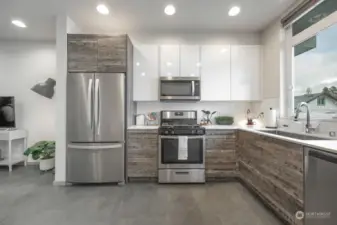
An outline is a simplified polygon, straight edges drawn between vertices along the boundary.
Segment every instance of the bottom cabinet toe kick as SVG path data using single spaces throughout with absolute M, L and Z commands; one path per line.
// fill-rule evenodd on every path
M 133 181 L 141 180 L 158 181 L 158 173 L 162 173 L 160 183 L 166 183 L 173 179 L 179 184 L 179 180 L 186 181 L 186 176 L 190 177 L 192 183 L 198 183 L 203 179 L 207 181 L 216 181 L 239 180 L 282 220 L 289 224 L 303 225 L 303 220 L 297 220 L 295 214 L 299 211 L 303 212 L 304 178 L 304 148 L 302 145 L 248 131 L 238 130 L 215 130 L 207 129 L 205 139 L 205 171 L 196 169 L 192 171 L 162 170 L 158 170 L 158 129 L 144 129 L 142 130 L 128 130 L 127 168 L 128 180 Z

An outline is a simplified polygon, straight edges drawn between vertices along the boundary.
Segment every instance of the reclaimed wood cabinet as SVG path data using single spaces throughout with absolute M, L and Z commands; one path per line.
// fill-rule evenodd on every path
M 89 35 L 68 34 L 67 46 L 68 56 L 68 72 L 97 72 L 97 50 L 98 44 L 96 36 Z
M 206 130 L 206 156 L 205 154 L 206 178 L 208 180 L 219 180 L 229 178 L 233 178 L 237 176 L 237 163 L 235 146 L 236 138 L 236 130 Z
M 127 135 L 127 175 L 130 180 L 139 178 L 148 179 L 156 179 L 158 175 L 157 175 L 158 141 L 158 130 L 154 129 L 155 130 L 142 130 L 136 129 L 138 130 L 128 130 Z
M 98 72 L 104 73 L 105 72 L 125 72 L 127 65 L 127 35 L 119 35 L 121 36 L 108 37 L 110 36 L 104 37 L 99 37 L 97 42 L 98 48 L 97 55 L 98 53 L 97 60 L 97 64 Z
M 303 211 L 303 146 L 297 144 L 266 136 L 244 131 L 238 131 L 237 143 L 237 147 L 239 170 L 243 182 L 256 192 L 261 198 L 268 205 L 283 219 L 291 224 L 303 224 L 303 221 L 296 220 L 295 215 L 296 211 Z
M 68 34 L 67 53 L 68 51 L 68 72 L 93 72 L 104 73 L 127 72 L 127 53 L 128 43 L 126 35 L 114 36 L 95 35 L 81 34 Z

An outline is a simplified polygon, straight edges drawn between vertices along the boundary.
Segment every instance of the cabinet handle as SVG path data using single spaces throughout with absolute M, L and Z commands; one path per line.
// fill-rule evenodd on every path
M 190 173 L 186 171 L 182 172 L 175 172 L 175 174 L 179 175 L 188 174 Z

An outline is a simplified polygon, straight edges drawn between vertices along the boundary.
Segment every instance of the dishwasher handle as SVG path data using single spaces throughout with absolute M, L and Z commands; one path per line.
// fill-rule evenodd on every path
M 320 150 L 314 150 L 310 149 L 308 154 L 310 158 L 311 157 L 317 158 L 319 159 L 330 162 L 336 164 L 337 164 L 337 154 L 330 153 Z

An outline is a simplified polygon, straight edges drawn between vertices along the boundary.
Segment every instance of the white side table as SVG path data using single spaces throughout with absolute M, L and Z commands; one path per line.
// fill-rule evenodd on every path
M 0 130 L 0 141 L 6 141 L 8 142 L 7 151 L 7 155 L 6 155 L 4 160 L 0 160 L 0 166 L 8 166 L 10 173 L 12 170 L 12 165 L 14 165 L 19 163 L 24 162 L 24 163 L 26 167 L 26 162 L 25 157 L 23 154 L 25 150 L 26 148 L 27 150 L 27 134 L 25 130 L 16 129 L 14 130 Z M 23 139 L 23 149 L 20 149 L 20 151 L 15 153 L 12 150 L 12 142 L 13 140 L 17 140 L 19 139 Z M 5 154 L 4 151 L 3 154 Z

